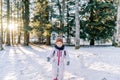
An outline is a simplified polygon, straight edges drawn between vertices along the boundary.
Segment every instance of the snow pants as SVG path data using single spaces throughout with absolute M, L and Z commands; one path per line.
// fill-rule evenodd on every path
M 53 63 L 52 67 L 53 75 L 53 80 L 63 80 L 64 72 L 64 64 L 56 65 L 58 64 Z

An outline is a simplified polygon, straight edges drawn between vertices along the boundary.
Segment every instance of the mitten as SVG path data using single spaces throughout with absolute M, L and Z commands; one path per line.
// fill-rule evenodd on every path
M 47 61 L 50 62 L 50 57 L 47 57 Z
M 68 60 L 67 65 L 70 65 L 70 61 L 69 62 Z

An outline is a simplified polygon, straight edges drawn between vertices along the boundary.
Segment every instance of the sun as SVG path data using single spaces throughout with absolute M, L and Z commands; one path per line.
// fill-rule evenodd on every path
M 14 24 L 10 24 L 9 27 L 10 30 L 14 30 L 15 26 Z
M 15 30 L 17 25 L 18 24 L 10 24 L 9 27 L 10 30 Z

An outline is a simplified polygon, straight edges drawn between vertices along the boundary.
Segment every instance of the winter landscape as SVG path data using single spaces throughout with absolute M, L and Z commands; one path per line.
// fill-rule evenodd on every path
M 116 80 L 120 80 L 120 0 L 0 0 L 0 80 Z M 52 57 L 47 55 L 51 54 L 49 53 L 53 53 Z M 64 75 L 64 79 L 62 74 L 65 69 Z M 53 46 L 55 43 L 55 47 L 54 45 L 55 50 L 53 50 Z M 66 60 L 66 65 L 64 65 L 65 58 Z M 52 70 L 55 72 L 53 77 Z M 70 55 L 70 63 L 68 60 Z M 54 67 L 52 64 L 53 61 Z
M 109 47 L 82 47 L 78 50 L 75 50 L 74 47 L 66 47 L 70 55 L 70 65 L 65 67 L 66 70 L 64 76 L 65 74 L 64 80 L 120 80 L 120 49 L 111 46 Z M 46 60 L 46 56 L 51 52 L 52 48 L 53 47 L 43 46 L 31 46 L 33 45 L 26 47 L 21 46 L 5 47 L 5 50 L 1 51 L 0 54 L 0 80 L 52 80 L 51 64 Z

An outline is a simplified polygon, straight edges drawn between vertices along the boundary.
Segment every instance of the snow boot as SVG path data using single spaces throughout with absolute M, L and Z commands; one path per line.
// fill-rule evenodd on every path
M 59 80 L 56 78 L 52 79 L 55 80 Z

